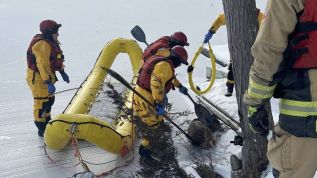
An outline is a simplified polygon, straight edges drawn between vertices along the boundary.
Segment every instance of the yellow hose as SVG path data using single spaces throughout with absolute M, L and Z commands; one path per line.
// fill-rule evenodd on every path
M 189 82 L 191 88 L 195 93 L 199 95 L 207 93 L 211 88 L 214 83 L 216 76 L 216 68 L 215 57 L 213 51 L 209 42 L 208 43 L 209 51 L 211 64 L 212 68 L 212 74 L 211 79 L 207 88 L 203 90 L 198 90 L 196 86 L 195 86 L 193 82 L 192 75 L 193 71 L 188 72 L 188 76 Z M 194 65 L 203 48 L 204 44 L 202 44 L 196 52 L 191 63 L 191 66 L 194 67 Z

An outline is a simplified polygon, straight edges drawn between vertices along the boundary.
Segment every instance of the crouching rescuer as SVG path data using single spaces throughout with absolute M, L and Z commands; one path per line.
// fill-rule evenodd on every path
M 180 46 L 176 46 L 171 49 L 171 54 L 168 56 L 162 56 L 157 54 L 152 56 L 144 62 L 140 70 L 135 90 L 145 97 L 151 103 L 157 107 L 153 108 L 137 95 L 133 95 L 133 107 L 134 115 L 140 118 L 147 126 L 152 128 L 155 130 L 163 121 L 163 116 L 165 112 L 165 108 L 167 103 L 167 94 L 174 86 L 180 88 L 180 92 L 187 89 L 178 82 L 175 77 L 175 68 L 179 67 L 182 64 L 188 65 L 187 58 L 188 60 L 188 55 L 184 47 Z M 139 151 L 141 158 L 151 158 L 151 151 L 150 146 L 154 146 L 156 145 L 151 145 L 151 141 L 143 137 L 141 141 L 141 145 Z
M 40 23 L 40 28 L 41 34 L 36 34 L 33 38 L 28 48 L 27 53 L 27 75 L 26 79 L 27 83 L 31 90 L 34 99 L 33 112 L 34 118 L 34 122 L 38 130 L 38 135 L 42 138 L 47 124 L 51 118 L 51 114 L 50 114 L 53 103 L 54 105 L 55 98 L 54 94 L 56 89 L 54 85 L 57 80 L 55 73 L 57 71 L 59 71 L 64 81 L 68 83 L 70 82 L 68 75 L 64 72 L 64 56 L 59 44 L 58 37 L 59 36 L 58 31 L 62 25 L 57 23 L 52 20 L 45 20 Z

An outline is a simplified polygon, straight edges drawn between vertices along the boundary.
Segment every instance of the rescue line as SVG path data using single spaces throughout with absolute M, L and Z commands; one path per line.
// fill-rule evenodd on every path
M 106 68 L 110 68 L 116 57 L 119 53 L 128 53 L 132 65 L 133 75 L 137 75 L 142 57 L 142 50 L 137 43 L 133 40 L 121 38 L 117 38 L 106 44 L 99 56 L 92 70 L 85 80 L 81 85 L 62 114 L 58 115 L 48 123 L 44 136 L 44 141 L 47 147 L 54 150 L 60 150 L 66 147 L 71 139 L 72 133 L 76 138 L 85 140 L 96 145 L 106 151 L 124 156 L 133 145 L 134 131 L 133 125 L 130 118 L 121 118 L 116 125 L 112 127 L 109 123 L 88 114 L 90 109 L 98 94 L 98 90 L 103 83 L 107 74 Z M 126 92 L 127 99 L 125 103 L 127 108 L 132 108 L 132 92 Z M 132 84 L 135 84 L 135 79 L 133 79 Z
M 188 78 L 191 89 L 197 94 L 199 95 L 207 93 L 211 88 L 214 83 L 216 76 L 216 60 L 213 51 L 209 42 L 208 41 L 209 53 L 212 69 L 212 74 L 211 79 L 206 89 L 202 90 L 198 89 L 194 84 L 192 76 L 193 71 L 194 70 L 188 71 Z M 204 44 L 201 45 L 196 52 L 190 65 L 191 68 L 194 69 L 194 65 L 203 48 Z

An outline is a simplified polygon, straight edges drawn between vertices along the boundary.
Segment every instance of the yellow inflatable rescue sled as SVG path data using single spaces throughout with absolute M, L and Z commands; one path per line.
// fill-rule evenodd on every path
M 79 139 L 83 139 L 98 146 L 106 151 L 117 154 L 120 153 L 122 154 L 132 147 L 133 143 L 134 131 L 133 125 L 131 119 L 122 117 L 113 129 L 110 124 L 95 117 L 87 114 L 88 113 L 98 94 L 98 90 L 103 84 L 107 73 L 105 68 L 110 68 L 116 57 L 119 53 L 128 53 L 132 65 L 133 75 L 137 75 L 142 57 L 142 50 L 137 43 L 133 40 L 121 38 L 117 38 L 106 44 L 106 45 L 100 54 L 92 70 L 85 81 L 82 84 L 75 94 L 69 105 L 68 105 L 63 114 L 57 115 L 54 119 L 50 121 L 46 128 L 44 135 L 44 141 L 48 148 L 58 150 L 64 149 L 73 136 Z M 125 103 L 126 107 L 131 108 L 132 95 L 131 91 L 126 93 L 127 99 Z M 133 80 L 132 84 L 136 82 Z

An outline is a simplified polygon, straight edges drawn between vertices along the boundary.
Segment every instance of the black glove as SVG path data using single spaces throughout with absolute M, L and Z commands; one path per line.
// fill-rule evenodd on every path
M 268 115 L 266 111 L 265 110 L 264 106 L 258 107 L 249 106 L 248 109 L 248 118 L 251 130 L 256 134 L 264 136 L 268 135 L 269 128 L 269 124 Z

